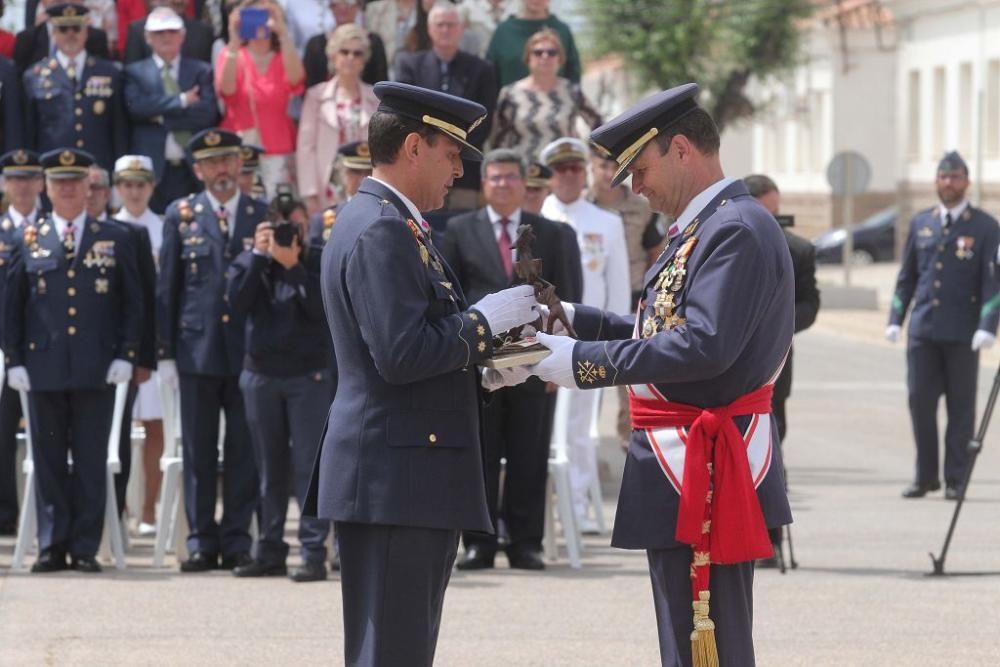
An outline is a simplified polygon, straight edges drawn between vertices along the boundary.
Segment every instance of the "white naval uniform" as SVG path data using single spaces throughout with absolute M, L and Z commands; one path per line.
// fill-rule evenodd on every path
M 583 270 L 583 304 L 622 314 L 628 314 L 630 310 L 630 285 L 629 262 L 622 218 L 617 214 L 599 207 L 583 198 L 569 204 L 564 203 L 551 193 L 542 204 L 541 215 L 550 219 L 566 222 L 576 230 Z M 560 388 L 560 399 L 568 402 L 566 434 L 574 507 L 578 517 L 583 520 L 587 517 L 588 494 L 597 474 L 596 440 L 591 437 L 591 422 L 598 404 L 598 391 Z M 601 502 L 599 498 L 590 498 L 593 503 Z
M 148 381 L 139 386 L 132 414 L 133 420 L 146 421 L 154 421 L 163 419 L 160 395 L 160 383 L 158 374 L 154 372 Z M 118 220 L 141 225 L 147 228 L 150 238 L 154 259 L 158 261 L 159 253 L 163 235 L 163 219 L 148 209 L 140 217 L 134 217 L 123 206 L 114 217 Z

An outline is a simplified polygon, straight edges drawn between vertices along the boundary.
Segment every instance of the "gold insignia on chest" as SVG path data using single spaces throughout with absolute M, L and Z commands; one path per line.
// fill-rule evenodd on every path
M 93 233 L 98 233 L 100 230 L 100 225 L 95 222 L 90 224 L 90 231 Z
M 13 225 L 9 218 L 5 218 L 1 224 L 0 222 L 0 227 L 4 231 L 10 231 Z
M 49 232 L 51 228 L 49 224 L 45 223 L 40 227 L 39 231 L 42 236 L 46 236 Z
M 203 203 L 199 203 L 195 205 L 194 210 L 195 213 L 201 213 L 204 209 Z
M 428 265 L 429 261 L 429 252 L 425 246 L 421 244 L 419 247 L 419 252 L 420 258 L 424 265 Z
M 99 294 L 104 294 L 108 293 L 109 289 L 109 280 L 105 278 L 97 278 L 95 281 L 95 292 Z
M 246 209 L 245 210 L 248 215 L 252 215 L 255 211 L 255 209 L 253 205 L 247 205 Z
M 93 105 L 93 112 L 97 115 L 101 115 L 105 112 L 106 108 L 106 103 L 102 100 L 96 100 Z
M 917 235 L 922 238 L 925 238 L 933 236 L 933 231 L 928 226 L 924 226 L 918 230 Z

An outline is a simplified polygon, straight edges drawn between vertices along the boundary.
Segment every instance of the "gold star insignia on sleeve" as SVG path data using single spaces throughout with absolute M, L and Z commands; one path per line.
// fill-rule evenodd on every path
M 595 380 L 598 376 L 599 370 L 592 362 L 586 361 L 578 361 L 578 367 L 577 374 L 581 383 L 587 382 L 585 383 L 593 384 Z
M 476 331 L 479 336 L 484 336 L 485 334 L 485 327 L 482 325 L 478 325 Z
M 478 343 L 477 348 L 480 353 L 481 353 L 485 352 L 486 348 L 486 343 L 482 341 Z
M 478 321 L 478 316 L 477 314 L 473 312 L 474 313 L 469 313 L 468 317 L 472 322 Z

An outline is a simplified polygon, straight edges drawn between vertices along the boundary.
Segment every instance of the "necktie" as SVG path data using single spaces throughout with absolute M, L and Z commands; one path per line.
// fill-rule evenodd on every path
M 947 212 L 944 221 L 944 228 L 945 230 L 949 229 L 952 223 L 952 217 L 950 212 Z
M 66 70 L 66 74 L 71 82 L 74 89 L 77 87 L 77 72 L 75 66 L 71 63 Z
M 170 96 L 179 96 L 182 92 L 178 83 L 171 72 L 169 63 L 164 62 L 161 72 L 161 77 L 166 94 Z M 179 146 L 185 147 L 192 136 L 191 132 L 186 130 L 176 130 L 171 133 Z
M 500 233 L 498 239 L 498 248 L 507 278 L 510 280 L 513 276 L 512 256 L 511 247 L 511 239 L 508 230 L 508 225 L 510 221 L 506 218 L 502 218 L 499 222 L 500 228 Z
M 441 61 L 441 86 L 440 90 L 443 92 L 448 92 L 450 87 L 450 70 L 449 63 Z
M 225 241 L 228 242 L 229 238 L 229 232 L 228 213 L 225 207 L 220 206 L 220 207 L 217 213 L 219 227 Z
M 75 257 L 75 230 L 72 221 L 68 221 L 65 230 L 64 229 L 63 242 L 64 254 L 68 263 L 72 263 Z

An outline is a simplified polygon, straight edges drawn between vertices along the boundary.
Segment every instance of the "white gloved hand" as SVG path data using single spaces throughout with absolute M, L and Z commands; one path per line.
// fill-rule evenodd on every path
M 9 368 L 6 372 L 8 385 L 16 391 L 30 391 L 30 382 L 28 373 L 25 366 L 17 366 Z
M 575 308 L 573 304 L 569 302 L 565 302 L 561 301 L 562 307 L 571 326 L 573 325 L 575 316 Z M 549 323 L 550 311 L 547 305 L 541 304 L 538 307 L 542 317 L 542 322 L 543 330 L 547 328 Z M 556 321 L 553 326 L 552 335 L 558 335 L 567 336 L 569 334 L 562 322 Z
M 982 330 L 976 330 L 972 339 L 971 348 L 974 352 L 984 348 L 990 348 L 996 343 L 996 337 L 988 331 Z
M 573 370 L 573 350 L 577 340 L 564 336 L 550 335 L 539 332 L 536 336 L 535 340 L 551 350 L 552 354 L 533 366 L 529 367 L 530 372 L 544 381 L 551 382 L 563 387 L 577 388 Z
M 176 364 L 174 360 L 167 359 L 158 361 L 157 371 L 160 381 L 172 389 L 177 389 L 179 384 L 178 373 L 177 374 Z
M 497 335 L 514 327 L 526 324 L 535 321 L 538 317 L 537 302 L 534 295 L 534 288 L 529 285 L 521 285 L 484 296 L 473 308 L 479 311 L 487 321 L 493 335 Z
M 106 381 L 109 384 L 118 384 L 124 382 L 131 381 L 133 369 L 133 364 L 127 361 L 119 359 L 115 359 L 111 363 L 107 372 Z
M 894 343 L 897 342 L 900 336 L 901 332 L 901 327 L 898 325 L 889 325 L 886 329 L 884 335 L 887 341 Z
M 531 373 L 528 366 L 517 366 L 513 367 L 501 369 L 488 368 L 484 369 L 482 380 L 482 385 L 486 390 L 491 392 L 501 388 L 515 386 L 521 384 L 531 377 Z

